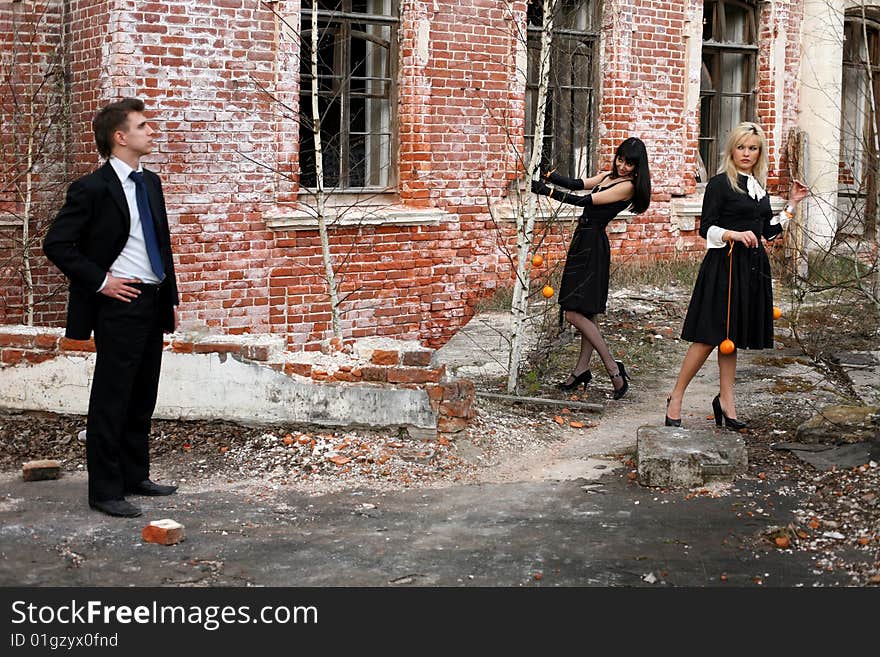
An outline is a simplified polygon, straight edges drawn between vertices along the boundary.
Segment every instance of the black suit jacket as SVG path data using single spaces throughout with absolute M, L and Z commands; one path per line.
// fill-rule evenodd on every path
M 70 279 L 66 335 L 72 339 L 89 339 L 95 324 L 95 316 L 99 299 L 98 289 L 128 240 L 131 219 L 123 188 L 113 167 L 107 162 L 101 168 L 75 181 L 68 190 L 65 202 L 52 224 L 43 242 L 45 255 Z M 144 176 L 166 275 L 160 293 L 160 305 L 163 329 L 174 331 L 173 308 L 179 303 L 165 202 L 159 177 L 144 168 Z

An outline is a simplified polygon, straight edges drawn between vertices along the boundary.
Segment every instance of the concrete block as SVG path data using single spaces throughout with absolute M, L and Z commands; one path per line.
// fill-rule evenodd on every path
M 25 462 L 22 467 L 22 476 L 24 481 L 33 481 L 57 479 L 60 475 L 61 469 L 61 464 L 56 460 L 44 459 Z
M 720 432 L 672 427 L 641 426 L 637 433 L 637 467 L 639 483 L 644 486 L 687 487 L 699 486 L 714 481 L 732 481 L 735 476 L 747 472 L 747 452 L 742 436 L 729 432 Z
M 145 542 L 163 545 L 172 545 L 181 542 L 184 538 L 184 531 L 185 529 L 183 525 L 171 519 L 160 519 L 162 520 L 152 521 L 142 529 L 142 537 Z

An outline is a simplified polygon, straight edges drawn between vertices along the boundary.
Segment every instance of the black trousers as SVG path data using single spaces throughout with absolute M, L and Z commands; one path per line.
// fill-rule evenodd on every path
M 94 332 L 97 358 L 90 395 L 87 423 L 87 440 L 88 494 L 90 500 L 107 500 L 122 499 L 127 489 L 149 477 L 149 452 L 148 439 L 152 415 L 156 403 L 163 345 L 163 332 L 160 322 L 158 286 L 138 285 L 142 294 L 129 303 L 101 296 Z

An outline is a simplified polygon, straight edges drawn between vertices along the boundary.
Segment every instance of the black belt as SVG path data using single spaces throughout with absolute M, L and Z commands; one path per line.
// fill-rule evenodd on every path
M 145 292 L 150 292 L 157 293 L 160 291 L 162 284 L 146 283 L 141 282 L 139 283 L 129 283 L 130 286 Z

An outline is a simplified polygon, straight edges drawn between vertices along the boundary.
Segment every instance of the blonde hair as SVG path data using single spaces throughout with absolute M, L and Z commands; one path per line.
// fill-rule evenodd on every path
M 733 190 L 745 193 L 739 186 L 737 178 L 738 172 L 732 155 L 737 146 L 741 144 L 744 140 L 755 135 L 759 140 L 760 153 L 751 173 L 762 187 L 766 187 L 768 164 L 766 149 L 766 138 L 764 132 L 755 122 L 743 122 L 730 132 L 722 162 L 717 173 L 726 173 Z

